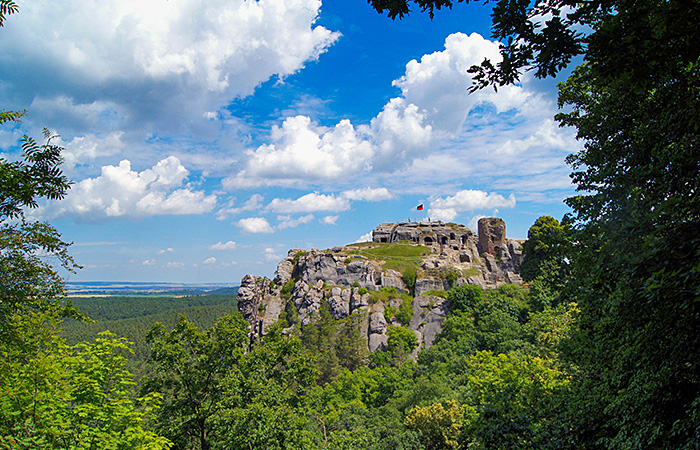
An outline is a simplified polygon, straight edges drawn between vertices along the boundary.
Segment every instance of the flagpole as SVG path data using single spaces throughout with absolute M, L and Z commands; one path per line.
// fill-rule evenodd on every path
M 424 222 L 425 220 L 424 204 L 422 203 L 420 203 L 416 208 L 417 211 L 423 211 L 422 215 L 423 215 L 422 219 L 419 220 L 419 224 L 420 222 Z

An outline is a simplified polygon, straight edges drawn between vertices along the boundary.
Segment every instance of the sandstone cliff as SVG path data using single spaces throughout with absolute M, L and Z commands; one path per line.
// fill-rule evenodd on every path
M 353 314 L 361 315 L 363 334 L 367 339 L 368 350 L 372 352 L 387 346 L 387 327 L 404 325 L 414 331 L 421 345 L 427 348 L 431 345 L 447 312 L 447 305 L 443 292 L 453 287 L 473 283 L 487 289 L 506 283 L 521 284 L 519 268 L 522 257 L 521 242 L 505 238 L 505 223 L 500 219 L 480 219 L 478 236 L 464 225 L 436 222 L 382 224 L 374 229 L 372 242 L 348 245 L 325 250 L 292 249 L 278 265 L 275 280 L 248 275 L 243 278 L 238 293 L 239 309 L 250 324 L 252 334 L 260 335 L 292 307 L 298 324 L 304 326 L 315 318 L 323 301 L 327 302 L 334 319 L 341 319 Z M 398 310 L 407 299 L 406 295 L 384 295 L 380 301 L 374 291 L 391 291 L 392 287 L 399 293 L 410 294 L 412 315 L 402 316 L 404 324 L 389 313 Z

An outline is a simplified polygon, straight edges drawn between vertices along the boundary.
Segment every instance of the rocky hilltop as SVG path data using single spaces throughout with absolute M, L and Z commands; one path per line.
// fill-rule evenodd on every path
M 478 224 L 478 235 L 464 225 L 438 222 L 383 223 L 373 230 L 372 242 L 351 244 L 324 250 L 292 249 L 278 265 L 275 279 L 245 275 L 238 292 L 239 309 L 250 324 L 252 335 L 262 335 L 268 327 L 283 317 L 294 317 L 295 324 L 306 325 L 316 317 L 323 301 L 327 302 L 332 316 L 339 320 L 354 314 L 361 315 L 363 334 L 367 339 L 368 350 L 372 352 L 385 347 L 388 339 L 387 330 L 389 326 L 408 326 L 416 335 L 421 345 L 427 348 L 431 345 L 447 312 L 444 291 L 467 283 L 490 289 L 506 283 L 521 284 L 519 269 L 522 258 L 521 241 L 506 238 L 505 221 L 497 218 L 481 218 Z M 390 313 L 403 307 L 410 312 L 397 318 Z M 405 307 L 408 300 L 411 308 Z

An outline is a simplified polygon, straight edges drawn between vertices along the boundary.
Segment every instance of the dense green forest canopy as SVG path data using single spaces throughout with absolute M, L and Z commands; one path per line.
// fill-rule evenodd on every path
M 132 353 L 128 354 L 126 368 L 138 375 L 142 375 L 145 369 L 144 364 L 150 352 L 150 347 L 146 339 L 147 332 L 154 323 L 159 322 L 169 326 L 174 326 L 180 315 L 184 315 L 194 324 L 203 329 L 210 328 L 222 316 L 237 312 L 236 294 L 204 295 L 175 297 L 127 296 L 87 297 L 71 298 L 72 304 L 93 321 L 67 320 L 61 324 L 61 334 L 71 346 L 83 341 L 96 339 L 101 332 L 109 331 L 128 340 L 131 344 Z

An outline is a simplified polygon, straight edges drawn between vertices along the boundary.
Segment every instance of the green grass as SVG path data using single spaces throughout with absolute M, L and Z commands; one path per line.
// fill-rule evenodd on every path
M 416 270 L 417 266 L 415 262 L 410 261 L 394 260 L 388 260 L 382 267 L 383 270 L 394 270 L 398 272 L 403 274 L 407 270 L 412 269 Z
M 432 290 L 426 292 L 421 295 L 424 296 L 432 296 L 444 298 L 446 299 L 447 298 L 447 294 L 445 290 Z
M 481 274 L 480 270 L 476 268 L 468 268 L 470 269 L 466 269 L 462 270 L 462 273 L 465 278 L 468 278 L 473 276 L 477 276 Z
M 393 243 L 389 244 L 379 244 L 379 246 L 359 251 L 364 256 L 369 257 L 373 257 L 376 259 L 384 258 L 393 259 L 398 259 L 417 260 L 431 253 L 431 249 L 427 247 L 419 245 L 415 245 L 404 243 Z
M 408 241 L 400 241 L 393 243 L 365 243 L 353 244 L 347 247 L 346 253 L 353 255 L 361 255 L 370 260 L 379 261 L 385 261 L 382 266 L 383 270 L 394 270 L 402 274 L 408 270 L 416 270 L 418 262 L 424 257 L 431 253 L 431 248 L 413 244 Z
M 408 241 L 401 241 L 393 243 L 365 243 L 353 244 L 346 247 L 346 253 L 353 255 L 361 255 L 371 260 L 382 262 L 382 271 L 394 270 L 404 275 L 411 272 L 416 273 L 421 271 L 417 264 L 424 257 L 431 253 L 431 248 L 420 245 L 416 245 Z
M 412 299 L 411 295 L 404 294 L 400 292 L 395 288 L 391 287 L 385 287 L 380 290 L 376 291 L 370 291 L 370 303 L 375 304 L 379 302 L 386 302 L 391 299 Z

